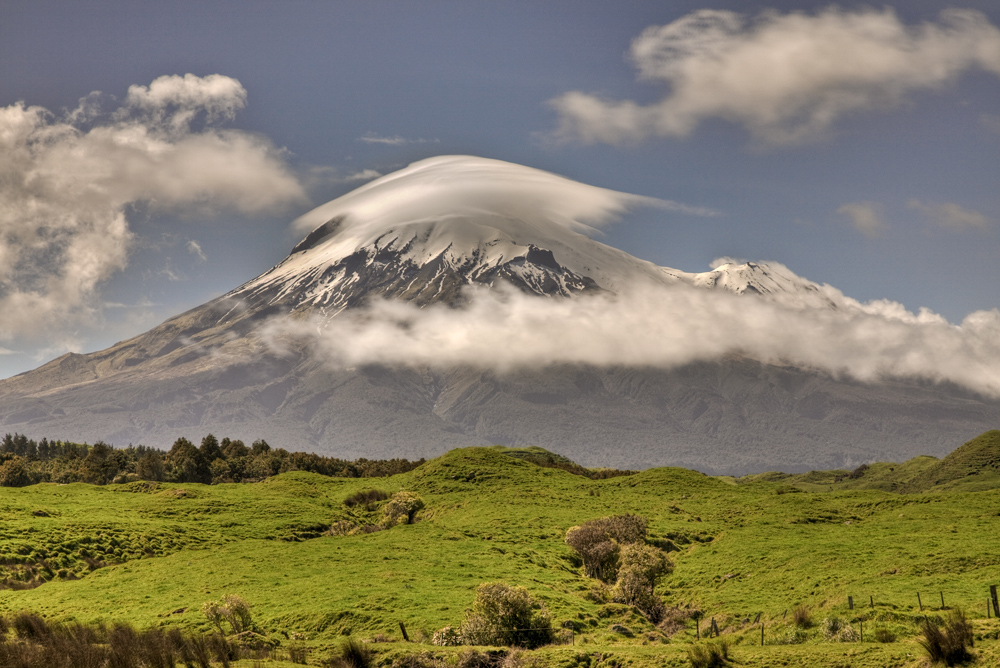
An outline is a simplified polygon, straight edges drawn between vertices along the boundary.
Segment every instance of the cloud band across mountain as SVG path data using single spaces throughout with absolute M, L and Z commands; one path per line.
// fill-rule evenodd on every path
M 671 368 L 730 355 L 745 356 L 762 362 L 812 368 L 836 377 L 875 382 L 897 379 L 917 379 L 939 383 L 953 383 L 988 396 L 1000 397 L 1000 310 L 973 312 L 958 326 L 925 309 L 913 314 L 894 301 L 856 302 L 828 285 L 820 288 L 826 304 L 775 300 L 755 295 L 741 295 L 679 283 L 673 286 L 649 283 L 614 294 L 557 299 L 527 295 L 512 290 L 468 289 L 461 309 L 441 304 L 420 308 L 402 301 L 380 300 L 363 309 L 344 311 L 332 319 L 274 320 L 266 335 L 277 345 L 289 337 L 307 341 L 329 363 L 339 368 L 371 364 L 436 368 L 465 365 L 502 371 L 572 364 Z

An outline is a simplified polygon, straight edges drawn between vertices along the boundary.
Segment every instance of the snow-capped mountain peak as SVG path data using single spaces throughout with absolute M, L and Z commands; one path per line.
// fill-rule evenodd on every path
M 598 227 L 618 217 L 631 205 L 659 205 L 660 201 L 583 184 L 548 172 L 501 161 L 467 156 L 443 156 L 424 160 L 369 183 L 298 218 L 296 227 L 309 232 L 282 263 L 226 296 L 251 305 L 314 308 L 329 316 L 375 296 L 399 298 L 422 304 L 456 299 L 464 285 L 509 283 L 529 294 L 563 296 L 596 291 L 618 292 L 637 283 L 683 284 L 779 298 L 789 294 L 807 295 L 819 289 L 779 264 L 725 264 L 705 273 L 687 273 L 642 260 L 593 239 Z

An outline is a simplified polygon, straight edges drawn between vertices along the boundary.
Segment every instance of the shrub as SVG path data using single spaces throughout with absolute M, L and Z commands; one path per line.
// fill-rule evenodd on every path
M 809 607 L 803 604 L 799 604 L 793 610 L 793 621 L 796 627 L 803 629 L 809 628 L 813 626 L 813 621 Z
M 926 652 L 932 663 L 944 663 L 948 666 L 954 666 L 970 660 L 972 656 L 969 650 L 973 645 L 973 635 L 971 626 L 962 610 L 956 609 L 950 613 L 947 619 L 942 623 L 936 619 L 932 620 L 926 619 L 920 624 L 923 637 L 919 642 Z
M 807 634 L 802 628 L 794 627 L 787 630 L 785 634 L 777 637 L 771 641 L 774 644 L 790 645 L 793 644 L 800 644 L 805 642 L 807 638 Z
M 36 614 L 28 612 L 23 612 L 18 614 L 12 619 L 11 624 L 18 638 L 24 640 L 38 640 L 46 638 L 50 635 L 51 630 L 45 620 Z
M 222 623 L 223 619 L 228 623 L 232 635 L 238 635 L 254 629 L 250 604 L 239 596 L 234 594 L 226 594 L 219 602 L 213 601 L 205 602 L 202 606 L 202 612 L 210 622 L 216 627 L 220 634 L 224 634 Z
M 874 632 L 874 638 L 877 642 L 884 643 L 891 643 L 896 642 L 897 638 L 894 632 L 886 627 L 877 627 Z
M 631 543 L 622 547 L 620 551 L 618 577 L 611 596 L 615 602 L 636 606 L 653 624 L 660 623 L 665 613 L 665 607 L 661 599 L 655 595 L 655 587 L 659 578 L 671 571 L 671 566 L 661 551 L 656 548 L 641 543 Z
M 729 663 L 728 644 L 725 640 L 714 642 L 708 642 L 701 644 L 694 644 L 688 650 L 688 658 L 694 668 L 719 668 L 725 666 Z
M 553 634 L 550 617 L 544 607 L 536 605 L 525 588 L 517 586 L 512 587 L 502 582 L 482 583 L 476 590 L 476 595 L 471 609 L 467 613 L 462 626 L 462 638 L 472 644 L 514 646 L 534 648 L 551 642 Z
M 565 541 L 582 558 L 587 575 L 611 583 L 616 579 L 618 570 L 620 545 L 642 542 L 645 538 L 648 525 L 647 520 L 640 516 L 627 514 L 590 520 L 567 531 Z
M 460 631 L 452 626 L 447 626 L 433 633 L 432 640 L 432 644 L 440 646 L 457 646 L 462 644 L 462 637 Z
M 424 507 L 424 503 L 421 498 L 412 492 L 400 491 L 392 496 L 382 509 L 383 518 L 382 523 L 385 527 L 395 526 L 401 524 L 412 524 L 415 518 L 416 513 Z
M 859 640 L 858 634 L 853 627 L 843 622 L 838 618 L 834 616 L 824 619 L 823 624 L 823 635 L 826 640 L 834 642 L 855 642 Z

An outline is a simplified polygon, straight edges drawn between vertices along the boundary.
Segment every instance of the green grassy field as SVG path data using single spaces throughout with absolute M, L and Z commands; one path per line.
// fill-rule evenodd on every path
M 263 632 L 287 645 L 286 634 L 303 634 L 316 665 L 347 635 L 385 641 L 371 643 L 380 664 L 421 651 L 455 661 L 462 648 L 433 647 L 428 638 L 440 627 L 459 625 L 479 583 L 499 580 L 525 587 L 548 608 L 556 625 L 574 629 L 571 643 L 530 652 L 544 665 L 683 666 L 696 633 L 693 619 L 669 637 L 628 606 L 601 602 L 564 538 L 567 529 L 592 518 L 633 512 L 649 519 L 649 540 L 667 550 L 676 569 L 656 589 L 670 608 L 702 611 L 701 631 L 715 618 L 738 666 L 918 666 L 923 660 L 916 627 L 924 615 L 942 614 L 941 595 L 946 608 L 962 607 L 973 621 L 979 665 L 1000 665 L 1000 621 L 986 618 L 989 584 L 1000 584 L 1000 497 L 988 454 L 1000 454 L 1000 432 L 989 432 L 950 460 L 922 458 L 900 465 L 878 464 L 853 479 L 848 471 L 790 476 L 767 474 L 732 480 L 669 467 L 599 480 L 536 465 L 520 451 L 490 448 L 458 449 L 402 475 L 376 479 L 341 479 L 289 472 L 260 483 L 215 485 L 136 483 L 102 486 L 41 484 L 23 488 L 0 488 L 0 573 L 11 587 L 25 580 L 46 579 L 40 587 L 0 591 L 0 613 L 30 610 L 56 620 L 211 628 L 201 610 L 202 603 L 236 593 L 253 604 L 254 618 Z M 416 523 L 370 533 L 329 535 L 327 528 L 369 524 L 378 514 L 343 504 L 350 495 L 369 488 L 416 493 L 425 503 Z M 834 617 L 865 631 L 865 642 L 832 642 L 824 637 L 825 620 Z M 791 610 L 807 604 L 815 625 L 796 633 Z M 897 642 L 873 642 L 877 628 L 894 632 Z M 412 642 L 402 643 L 399 622 L 404 623 Z M 928 490 L 904 494 L 887 490 L 896 488 Z

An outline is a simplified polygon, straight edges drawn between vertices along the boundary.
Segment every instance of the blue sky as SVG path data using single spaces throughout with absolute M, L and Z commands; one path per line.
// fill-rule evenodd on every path
M 237 109 L 219 109 L 214 120 L 199 117 L 184 132 L 203 132 L 202 122 L 229 132 L 228 140 L 263 142 L 246 155 L 265 156 L 257 175 L 273 176 L 282 186 L 251 207 L 247 202 L 260 188 L 242 190 L 218 173 L 191 176 L 184 187 L 213 183 L 207 191 L 169 197 L 154 171 L 109 202 L 122 214 L 113 234 L 93 231 L 83 248 L 99 261 L 99 270 L 80 279 L 87 289 L 48 285 L 45 272 L 59 272 L 56 259 L 79 228 L 65 228 L 59 241 L 39 246 L 45 225 L 18 218 L 19 193 L 0 192 L 5 256 L 20 258 L 19 271 L 0 277 L 7 296 L 48 290 L 46 300 L 26 298 L 4 303 L 9 322 L 1 342 L 0 375 L 24 371 L 70 349 L 87 353 L 141 332 L 180 311 L 201 304 L 278 263 L 297 240 L 289 222 L 307 210 L 364 182 L 358 177 L 370 170 L 384 174 L 431 155 L 470 153 L 556 172 L 582 182 L 719 211 L 719 216 L 702 217 L 651 209 L 631 213 L 601 240 L 646 259 L 686 271 L 704 271 L 715 257 L 781 261 L 798 274 L 842 289 L 849 297 L 901 301 L 911 311 L 924 306 L 957 323 L 971 311 L 997 308 L 1000 281 L 1000 52 L 993 52 L 1000 11 L 993 2 L 907 2 L 890 9 L 843 2 L 831 11 L 825 2 L 6 2 L 0 5 L 0 109 L 21 103 L 46 108 L 45 128 L 66 122 L 65 115 L 93 90 L 102 115 L 92 115 L 77 123 L 82 133 L 98 126 L 122 129 L 126 112 L 163 130 L 155 108 L 141 105 L 153 95 L 150 83 L 165 75 L 230 76 L 246 92 Z M 679 34 L 687 47 L 714 34 L 717 61 L 699 51 L 677 56 Z M 831 40 L 832 62 L 817 51 L 780 51 L 797 38 L 799 42 Z M 587 114 L 560 104 L 570 92 L 591 103 Z M 612 112 L 626 102 L 641 111 L 612 123 Z M 29 169 L 0 154 L 0 168 L 16 175 Z M 982 12 L 962 20 L 940 14 L 949 7 Z M 896 25 L 902 37 L 885 36 L 877 28 Z M 146 86 L 147 97 L 130 96 L 130 86 Z M 706 8 L 739 14 L 694 15 Z M 75 206 L 68 194 L 53 211 Z M 654 50 L 637 53 L 634 39 Z

